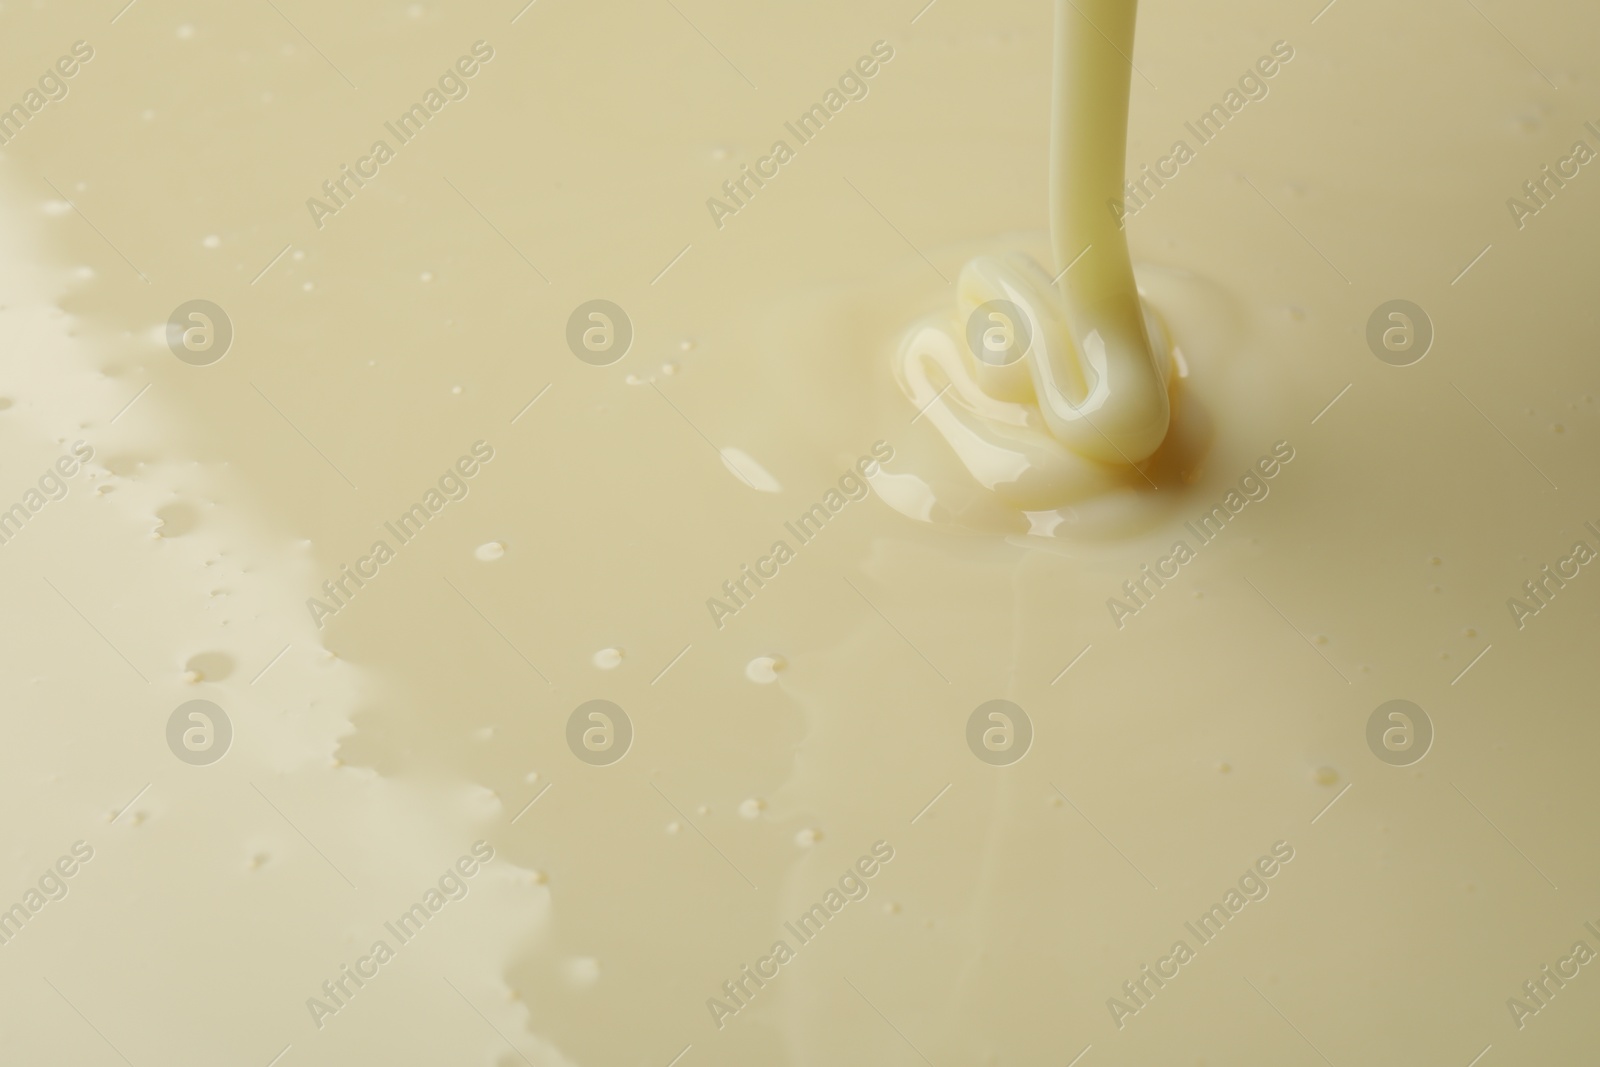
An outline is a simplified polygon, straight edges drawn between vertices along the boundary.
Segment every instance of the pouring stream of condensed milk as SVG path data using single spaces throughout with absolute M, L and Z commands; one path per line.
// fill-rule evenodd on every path
M 941 317 L 914 327 L 901 348 L 901 378 L 911 401 L 923 409 L 972 477 L 1012 507 L 1027 511 L 1066 507 L 1143 480 L 1135 467 L 1159 449 L 1169 430 L 1171 360 L 1161 324 L 1140 303 L 1124 230 L 1107 205 L 1122 195 L 1137 0 L 1056 0 L 1049 227 L 1057 274 L 1053 279 L 1033 258 L 1017 253 L 978 256 L 964 265 L 957 282 L 956 321 Z

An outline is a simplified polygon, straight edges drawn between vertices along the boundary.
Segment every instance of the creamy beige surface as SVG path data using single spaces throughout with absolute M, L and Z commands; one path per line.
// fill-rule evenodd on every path
M 1047 259 L 1051 4 L 651 4 L 177 5 L 141 0 L 129 7 L 4 6 L 0 103 L 17 101 L 80 40 L 93 55 L 2 149 L 0 509 L 18 502 L 80 440 L 94 457 L 0 549 L 7 732 L 0 785 L 8 826 L 0 907 L 22 902 L 79 842 L 93 853 L 0 949 L 5 1062 L 83 1064 L 1070 1064 L 1544 1064 L 1585 1062 L 1599 1040 L 1600 971 L 1589 963 L 1519 1028 L 1506 1004 L 1583 942 L 1600 952 L 1593 701 L 1598 578 L 1586 565 L 1520 626 L 1506 602 L 1600 527 L 1593 338 L 1595 193 L 1587 164 L 1519 224 L 1506 199 L 1600 138 L 1593 52 L 1600 16 L 1578 4 L 1144 3 L 1134 61 L 1129 173 L 1189 142 L 1194 156 L 1126 221 L 1138 278 L 1182 358 L 1174 440 L 1135 495 L 1138 522 L 1097 538 L 997 516 L 897 381 L 894 355 L 912 323 L 953 305 L 956 273 L 972 255 L 1019 247 Z M 319 1028 L 308 1005 L 481 840 L 494 855 Z M 1422 362 L 1393 368 L 1367 349 L 1367 317 L 1396 297 L 1425 307 L 1437 334 Z M 1395 697 L 1425 708 L 1437 733 L 1425 760 L 1396 769 L 1367 749 L 1368 716 Z M 1020 763 L 991 767 L 967 749 L 968 716 L 993 698 L 1023 706 L 1037 734 Z M 568 316 L 595 297 L 622 305 L 636 332 L 625 359 L 596 368 L 567 349 Z M 221 362 L 191 367 L 167 349 L 166 319 L 193 298 L 223 306 L 236 336 Z M 635 733 L 624 760 L 592 767 L 567 747 L 568 716 L 591 698 L 622 705 Z M 224 707 L 235 733 L 221 761 L 192 767 L 167 748 L 168 716 L 195 697 Z M 1210 144 L 1186 130 L 1281 40 L 1294 54 Z M 1282 441 L 1294 455 L 1210 545 L 1185 532 Z M 808 144 L 785 130 L 881 40 L 894 54 Z M 494 52 L 409 144 L 385 130 L 481 40 Z M 1186 930 L 1280 842 L 1294 852 L 1210 945 Z M 880 443 L 895 457 L 805 545 L 785 532 Z M 481 440 L 494 451 L 409 544 L 385 531 Z M 810 944 L 786 930 L 880 842 L 893 852 Z M 305 602 L 381 538 L 395 555 L 319 629 Z M 794 956 L 720 1029 L 706 1003 L 782 938 Z M 382 138 L 395 153 L 320 229 L 305 203 Z M 917 521 L 886 501 L 897 475 L 969 492 L 972 511 Z M 1119 627 L 1106 603 L 1183 538 L 1195 557 Z M 1195 955 L 1120 1028 L 1108 1003 L 1182 938 Z M 783 138 L 793 156 L 719 227 L 706 203 Z M 718 626 L 707 604 L 782 538 L 795 556 Z

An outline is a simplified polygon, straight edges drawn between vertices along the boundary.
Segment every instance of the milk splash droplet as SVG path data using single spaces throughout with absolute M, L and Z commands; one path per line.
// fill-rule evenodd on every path
M 724 464 L 730 472 L 744 484 L 757 491 L 769 493 L 778 493 L 782 491 L 782 487 L 775 477 L 745 452 L 737 448 L 729 446 L 720 450 Z
M 758 656 L 750 661 L 746 666 L 745 673 L 748 679 L 759 684 L 770 684 L 776 681 L 777 673 L 786 667 L 786 660 L 780 656 Z

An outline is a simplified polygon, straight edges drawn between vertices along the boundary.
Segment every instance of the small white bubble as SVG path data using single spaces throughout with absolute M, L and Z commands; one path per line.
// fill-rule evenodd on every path
M 597 668 L 604 670 L 612 670 L 619 666 L 623 659 L 623 651 L 617 648 L 607 647 L 594 653 L 592 661 Z
M 719 146 L 711 149 L 710 155 L 713 160 L 718 161 L 724 161 L 729 158 L 730 153 L 726 148 Z
M 305 257 L 305 253 L 303 249 L 295 249 L 291 254 L 291 258 L 296 261 L 303 261 Z
M 301 289 L 307 292 L 312 291 L 314 287 L 314 283 L 308 280 L 302 283 Z
M 661 365 L 661 372 L 667 376 L 673 376 L 677 374 L 679 367 L 677 363 L 669 361 Z
M 820 829 L 812 828 L 807 828 L 798 832 L 795 837 L 796 844 L 801 847 L 812 847 L 823 839 L 823 834 Z
M 670 835 L 675 835 L 680 832 L 681 827 L 679 822 L 674 820 L 667 823 L 665 828 L 667 833 Z
M 492 726 L 485 726 L 474 729 L 471 733 L 473 739 L 480 742 L 486 742 L 493 739 L 494 729 Z
M 759 818 L 761 813 L 766 807 L 765 801 L 759 798 L 752 797 L 741 802 L 738 809 L 739 814 L 743 819 L 752 820 Z
M 420 274 L 420 280 L 425 283 L 430 282 L 435 278 L 431 271 L 425 271 Z
M 60 216 L 68 214 L 72 210 L 70 204 L 64 200 L 56 200 L 52 199 L 44 202 L 41 209 L 48 215 L 53 216 Z
M 710 805 L 702 804 L 696 808 L 698 814 L 703 815 L 709 814 L 711 810 Z
M 525 776 L 525 781 L 530 784 L 537 783 L 540 778 L 540 773 L 536 771 L 530 771 Z
M 636 374 L 629 373 L 625 378 L 626 384 L 638 386 L 639 385 L 644 384 L 643 380 Z
M 776 680 L 778 672 L 786 667 L 786 660 L 780 656 L 758 656 L 750 661 L 746 666 L 745 671 L 747 678 L 753 682 L 760 684 L 770 684 Z
M 678 342 L 678 348 L 680 352 L 689 352 L 694 346 L 694 341 L 691 339 L 683 339 Z
M 212 234 L 203 238 L 201 244 L 208 249 L 215 249 L 220 247 L 221 241 L 219 235 Z
M 478 546 L 474 551 L 474 557 L 480 561 L 489 562 L 502 558 L 505 552 L 505 545 L 497 541 L 491 541 Z
M 141 119 L 146 122 L 150 122 L 154 120 L 156 116 L 155 111 L 151 109 L 146 109 L 140 113 Z
M 195 28 L 190 24 L 183 24 L 177 27 L 176 33 L 177 37 L 182 40 L 189 40 L 194 38 L 195 34 Z
M 86 265 L 82 265 L 74 269 L 73 274 L 74 278 L 80 281 L 88 281 L 93 279 L 96 275 L 94 269 Z
M 450 392 L 454 395 L 460 395 L 463 391 L 461 386 L 457 385 L 452 387 Z
M 571 986 L 582 989 L 594 986 L 600 978 L 600 966 L 598 961 L 592 957 L 576 957 L 567 961 L 564 968 L 566 979 Z

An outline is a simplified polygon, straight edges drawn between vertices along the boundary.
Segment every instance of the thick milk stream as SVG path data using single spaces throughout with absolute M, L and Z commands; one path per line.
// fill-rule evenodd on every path
M 1126 513 L 1143 486 L 1160 488 L 1140 465 L 1161 447 L 1170 430 L 1172 359 L 1164 329 L 1140 301 L 1121 218 L 1111 207 L 1122 200 L 1136 3 L 1132 0 L 1057 1 L 1050 135 L 1049 212 L 1054 278 L 1029 256 L 1016 251 L 974 257 L 964 265 L 956 283 L 955 318 L 938 316 L 915 327 L 901 349 L 901 380 L 911 403 L 937 428 L 969 475 L 1003 502 L 1029 515 L 1030 529 L 1047 534 L 1105 532 L 1104 520 L 1084 521 L 1084 508 L 1104 507 L 1115 497 L 1116 532 L 1127 532 Z M 923 482 L 919 498 L 898 487 L 886 491 L 903 512 L 926 520 L 951 509 L 930 502 L 939 494 Z

